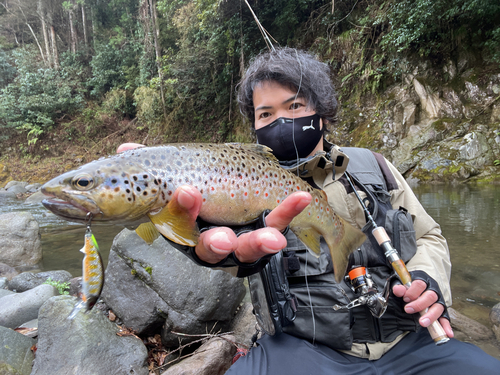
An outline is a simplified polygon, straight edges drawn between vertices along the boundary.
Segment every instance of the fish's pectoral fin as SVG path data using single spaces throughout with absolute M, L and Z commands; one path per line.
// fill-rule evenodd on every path
M 345 274 L 348 266 L 349 256 L 352 252 L 361 246 L 366 239 L 366 235 L 360 230 L 349 224 L 339 217 L 340 223 L 343 227 L 343 234 L 338 240 L 332 233 L 324 235 L 324 238 L 328 245 L 330 250 L 330 254 L 333 265 L 335 278 L 338 284 L 341 281 Z
M 315 257 L 319 257 L 321 252 L 320 247 L 320 241 L 321 237 L 320 233 L 315 230 L 315 229 L 311 227 L 305 228 L 295 228 L 289 227 L 292 231 L 307 248 L 312 252 Z
M 138 226 L 135 231 L 139 237 L 143 239 L 148 245 L 150 245 L 158 238 L 160 234 L 158 230 L 155 225 L 151 222 L 147 222 L 149 223 L 143 223 Z
M 200 234 L 196 220 L 196 217 L 192 217 L 186 210 L 179 206 L 176 200 L 171 200 L 165 207 L 155 214 L 147 214 L 158 231 L 170 240 L 178 244 L 188 246 L 195 246 L 198 242 L 199 236 Z

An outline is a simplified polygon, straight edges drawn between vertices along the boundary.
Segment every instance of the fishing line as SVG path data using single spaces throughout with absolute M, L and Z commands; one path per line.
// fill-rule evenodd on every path
M 271 50 L 271 48 L 274 52 L 275 50 L 274 46 L 269 38 L 270 37 L 277 43 L 275 44 L 279 44 L 272 36 L 262 25 L 258 19 L 250 5 L 247 0 L 245 0 L 245 2 L 249 9 L 254 19 L 258 26 L 259 30 L 260 31 L 269 50 Z
M 309 301 L 309 306 L 311 310 L 311 314 L 313 327 L 313 336 L 312 340 L 313 346 L 315 342 L 316 328 L 314 312 L 310 290 L 308 283 L 307 269 L 308 261 L 308 255 L 309 251 L 306 249 L 305 266 L 304 275 L 306 287 L 307 292 Z M 299 171 L 299 156 L 297 147 L 295 139 L 295 125 L 294 121 L 295 119 L 295 115 L 293 112 L 292 125 L 293 127 L 292 138 L 296 154 L 296 161 L 297 159 L 296 166 L 296 173 L 300 178 Z M 300 92 L 302 82 L 303 72 L 302 67 L 298 53 L 295 48 L 295 52 L 298 64 L 300 68 L 300 77 L 299 86 L 295 95 L 294 102 L 296 101 Z M 293 111 L 295 113 L 295 107 Z

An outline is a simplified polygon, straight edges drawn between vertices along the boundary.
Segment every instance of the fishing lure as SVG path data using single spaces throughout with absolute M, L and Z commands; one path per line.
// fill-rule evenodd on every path
M 91 229 L 90 222 L 91 224 L 92 215 L 90 212 L 87 216 L 88 220 L 87 225 L 87 229 L 84 237 L 85 241 L 83 248 L 80 251 L 85 254 L 82 268 L 83 272 L 82 291 L 79 302 L 76 305 L 68 317 L 68 319 L 73 319 L 80 310 L 90 311 L 97 301 L 101 293 L 104 281 L 104 270 L 101 255 L 100 257 L 99 248 Z

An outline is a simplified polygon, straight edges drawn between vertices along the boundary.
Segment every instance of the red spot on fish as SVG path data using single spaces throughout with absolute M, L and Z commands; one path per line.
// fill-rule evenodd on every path
M 267 196 L 269 195 L 266 191 L 265 196 L 265 197 L 269 197 Z
M 235 194 L 233 193 L 231 193 L 231 198 L 234 198 Z
M 212 185 L 211 190 L 212 191 L 216 190 L 215 189 Z
M 203 198 L 203 203 L 207 202 L 206 201 L 206 200 L 207 199 Z
M 246 192 L 244 192 L 244 196 L 247 196 L 249 194 Z
M 168 190 L 170 191 L 167 191 L 167 193 L 170 197 L 172 195 L 172 191 Z
M 280 202 L 279 198 L 277 201 L 278 205 Z
M 259 191 L 258 190 L 254 193 L 258 195 L 259 195 Z
M 297 186 L 296 189 L 299 190 L 300 190 L 300 186 Z
M 316 197 L 315 202 L 318 203 L 319 201 L 318 197 L 317 199 Z

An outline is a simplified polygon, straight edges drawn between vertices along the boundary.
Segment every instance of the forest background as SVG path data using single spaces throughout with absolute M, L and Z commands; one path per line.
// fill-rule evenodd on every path
M 0 172 L 27 181 L 42 182 L 50 176 L 114 151 L 120 143 L 134 141 L 149 145 L 186 141 L 213 142 L 250 142 L 254 138 L 247 123 L 243 123 L 235 101 L 236 86 L 251 58 L 268 48 L 245 0 L 0 0 Z M 379 100 L 388 87 L 402 81 L 402 77 L 424 61 L 438 73 L 451 61 L 458 65 L 465 57 L 468 65 L 482 72 L 500 71 L 500 1 L 494 0 L 248 0 L 259 20 L 278 45 L 308 50 L 330 65 L 340 101 L 339 125 L 350 115 L 349 108 L 361 109 L 365 100 Z M 453 84 L 453 76 L 436 73 L 427 76 L 446 84 Z M 352 126 L 346 133 L 357 135 Z M 356 136 L 348 138 L 356 145 Z M 336 134 L 340 143 L 346 140 Z

